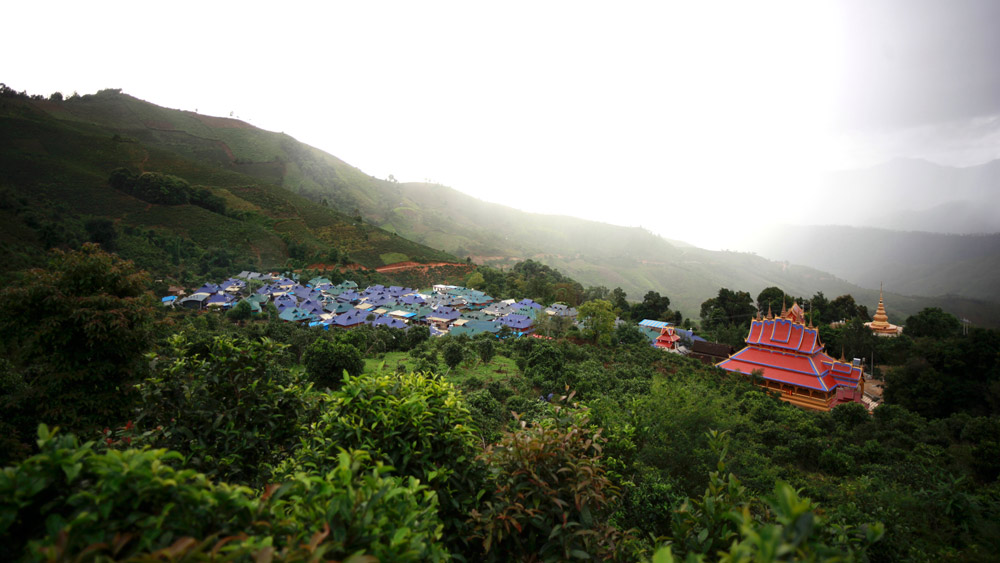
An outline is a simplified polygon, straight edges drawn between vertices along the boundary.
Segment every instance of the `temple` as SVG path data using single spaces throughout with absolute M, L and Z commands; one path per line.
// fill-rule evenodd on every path
M 880 295 L 877 310 L 872 321 L 864 324 L 875 334 L 881 337 L 897 337 L 902 333 L 903 328 L 888 322 L 888 317 L 885 310 L 883 300 L 883 293 L 880 285 Z
M 843 360 L 836 360 L 825 353 L 816 328 L 807 324 L 804 312 L 797 303 L 775 318 L 769 309 L 767 317 L 761 318 L 760 314 L 752 321 L 746 347 L 716 365 L 724 369 L 750 376 L 755 373 L 754 383 L 770 390 L 780 392 L 782 400 L 808 409 L 827 411 L 842 403 L 853 402 L 861 403 L 864 392 L 863 368 Z

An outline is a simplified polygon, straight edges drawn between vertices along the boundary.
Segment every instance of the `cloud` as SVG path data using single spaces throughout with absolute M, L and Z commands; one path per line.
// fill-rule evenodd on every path
M 997 60 L 1000 49 L 1000 2 L 989 0 L 917 0 L 859 1 L 840 4 L 840 24 L 843 45 L 838 102 L 840 127 L 847 129 L 906 128 L 1000 114 L 1000 65 Z

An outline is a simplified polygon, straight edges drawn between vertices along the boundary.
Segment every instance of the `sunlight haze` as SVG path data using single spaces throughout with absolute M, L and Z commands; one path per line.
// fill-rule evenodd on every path
M 23 3 L 7 8 L 7 43 L 28 46 L 17 56 L 8 48 L 0 78 L 12 88 L 45 95 L 115 88 L 162 106 L 238 118 L 265 129 L 284 132 L 332 154 L 376 177 L 440 183 L 482 199 L 533 212 L 570 215 L 622 225 L 640 225 L 659 234 L 708 248 L 732 248 L 751 223 L 782 213 L 786 222 L 815 219 L 814 187 L 824 171 L 870 165 L 905 155 L 963 167 L 996 159 L 1000 136 L 995 107 L 973 106 L 965 113 L 901 113 L 876 124 L 868 113 L 881 111 L 878 78 L 886 72 L 870 55 L 880 53 L 904 66 L 908 37 L 895 33 L 890 18 L 866 18 L 863 3 L 787 2 L 468 3 L 464 2 L 266 3 Z M 993 43 L 979 44 L 971 32 L 970 51 L 989 50 Z M 882 3 L 887 14 L 902 4 Z

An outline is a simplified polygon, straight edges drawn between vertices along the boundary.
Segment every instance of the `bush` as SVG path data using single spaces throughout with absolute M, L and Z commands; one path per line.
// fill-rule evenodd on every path
M 10 363 L 9 372 L 21 374 L 25 384 L 17 393 L 5 388 L 0 395 L 0 407 L 6 420 L 26 443 L 40 422 L 55 423 L 74 430 L 87 431 L 123 421 L 129 417 L 136 398 L 130 386 L 145 374 L 144 355 L 152 342 L 154 313 L 152 300 L 144 293 L 148 278 L 131 263 L 103 251 L 95 244 L 89 243 L 73 252 L 52 251 L 48 269 L 28 270 L 22 281 L 0 290 L 0 348 Z M 9 461 L 10 451 L 0 451 L 0 464 Z
M 340 387 L 345 373 L 349 376 L 356 377 L 364 371 L 364 361 L 358 349 L 348 344 L 331 342 L 320 337 L 308 348 L 304 355 L 303 360 L 308 377 L 320 388 L 336 389 Z
M 362 450 L 350 453 L 342 451 L 335 456 L 336 465 L 324 475 L 298 473 L 270 495 L 267 501 L 275 537 L 284 537 L 288 545 L 305 545 L 317 537 L 322 537 L 322 549 L 309 554 L 310 561 L 316 556 L 341 560 L 359 552 L 374 556 L 379 561 L 446 561 L 450 556 L 440 543 L 443 527 L 439 518 L 437 495 L 413 477 L 389 477 L 390 468 L 378 463 L 372 469 L 370 456 Z
M 0 473 L 0 555 L 1 560 L 71 559 L 89 546 L 104 543 L 103 550 L 120 559 L 166 547 L 181 537 L 190 536 L 201 538 L 213 534 L 232 535 L 249 527 L 257 511 L 249 489 L 214 483 L 192 469 L 175 470 L 170 464 L 183 457 L 179 453 L 162 450 L 138 450 L 95 452 L 90 442 L 80 445 L 73 435 L 57 435 L 42 424 L 38 431 L 40 453 Z
M 441 514 L 448 538 L 461 543 L 463 523 L 476 499 L 481 479 L 480 465 L 474 462 L 478 441 L 471 417 L 453 386 L 437 375 L 412 374 L 365 374 L 356 378 L 348 378 L 341 389 L 331 394 L 323 407 L 325 412 L 291 460 L 281 466 L 279 474 L 289 475 L 308 467 L 321 473 L 329 471 L 341 448 L 369 451 L 373 459 L 390 465 L 402 476 L 416 477 L 437 492 L 441 503 Z
M 183 336 L 177 335 L 169 340 L 172 357 L 158 359 L 156 374 L 141 385 L 142 414 L 139 420 L 146 427 L 163 426 L 163 434 L 155 438 L 155 445 L 177 450 L 185 454 L 189 465 L 214 477 L 260 486 L 268 482 L 270 475 L 269 467 L 285 458 L 298 442 L 301 429 L 313 419 L 315 411 L 308 388 L 300 387 L 280 362 L 285 347 L 270 340 L 250 341 L 222 336 L 212 338 L 204 355 L 193 353 Z
M 314 561 L 320 559 L 402 561 L 444 561 L 450 556 L 439 542 L 443 529 L 437 514 L 437 496 L 414 478 L 401 479 L 387 475 L 389 468 L 372 462 L 365 452 L 339 452 L 330 471 L 322 475 L 296 474 L 289 482 L 269 487 L 259 499 L 247 488 L 213 482 L 191 469 L 175 469 L 171 465 L 183 456 L 164 450 L 95 451 L 89 442 L 80 446 L 73 435 L 57 436 L 42 425 L 38 431 L 41 453 L 0 474 L 0 560 L 181 560 L 190 559 Z
M 588 428 L 589 419 L 586 410 L 557 406 L 553 417 L 531 425 L 522 422 L 519 431 L 507 434 L 499 444 L 487 448 L 482 457 L 487 463 L 493 496 L 481 509 L 472 511 L 473 536 L 481 540 L 488 561 L 523 560 L 563 561 L 573 559 L 604 559 L 621 555 L 625 536 L 605 522 L 606 515 L 617 499 L 618 490 L 607 477 L 600 461 L 603 441 L 599 431 L 594 432 Z

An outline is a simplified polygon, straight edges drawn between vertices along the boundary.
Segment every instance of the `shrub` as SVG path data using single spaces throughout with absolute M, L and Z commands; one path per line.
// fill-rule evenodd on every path
M 136 399 L 130 385 L 145 375 L 144 354 L 152 342 L 154 313 L 152 300 L 144 293 L 148 278 L 131 263 L 103 251 L 95 244 L 87 243 L 80 250 L 71 252 L 53 251 L 48 269 L 28 270 L 22 281 L 0 290 L 0 349 L 11 363 L 9 371 L 32 376 L 23 378 L 25 384 L 19 392 L 0 397 L 4 417 L 24 440 L 29 441 L 39 422 L 56 423 L 75 430 L 91 430 L 127 419 Z M 0 464 L 9 460 L 9 450 L 0 453 Z
M 190 466 L 216 477 L 259 486 L 268 482 L 270 465 L 280 462 L 298 442 L 300 431 L 314 417 L 314 407 L 307 389 L 299 386 L 279 361 L 285 347 L 270 340 L 252 341 L 222 336 L 212 338 L 204 355 L 191 353 L 183 336 L 177 335 L 169 340 L 172 357 L 159 359 L 156 374 L 141 385 L 142 414 L 139 420 L 147 427 L 164 426 L 164 433 L 153 443 L 183 452 Z
M 37 431 L 40 453 L 0 473 L 0 551 L 0 559 L 10 561 L 17 559 L 54 560 L 81 553 L 86 547 L 100 544 L 118 559 L 166 547 L 183 536 L 204 537 L 212 534 L 231 535 L 247 529 L 257 513 L 250 489 L 214 483 L 192 469 L 175 470 L 170 463 L 182 457 L 179 453 L 162 450 L 138 450 L 95 452 L 90 442 L 81 445 L 73 435 L 57 435 L 42 424 Z
M 335 456 L 335 465 L 326 474 L 296 473 L 291 480 L 276 488 L 266 500 L 274 535 L 285 539 L 286 546 L 304 545 L 318 537 L 322 538 L 321 550 L 308 554 L 341 560 L 359 552 L 374 556 L 379 561 L 443 561 L 448 559 L 448 553 L 440 543 L 443 527 L 437 513 L 438 507 L 437 495 L 413 477 L 395 477 L 387 475 L 392 469 L 377 462 L 372 469 L 370 456 L 364 451 L 347 452 L 342 451 Z
M 247 488 L 213 482 L 191 469 L 176 469 L 172 466 L 182 455 L 164 450 L 95 451 L 90 442 L 80 445 L 73 435 L 57 436 L 42 425 L 38 431 L 41 453 L 0 474 L 0 560 L 188 560 L 192 559 L 313 561 L 318 560 L 444 561 L 450 556 L 440 543 L 442 525 L 436 513 L 438 497 L 415 479 L 387 476 L 389 468 L 371 461 L 366 452 L 339 452 L 330 471 L 321 475 L 296 474 L 288 483 L 270 486 L 259 499 Z
M 308 348 L 303 358 L 307 376 L 320 388 L 336 389 L 340 387 L 345 372 L 350 376 L 356 377 L 361 374 L 364 369 L 364 362 L 358 349 L 348 344 L 331 342 L 320 337 Z
M 330 395 L 324 407 L 325 412 L 291 460 L 280 467 L 279 474 L 288 475 L 307 467 L 321 473 L 329 471 L 341 448 L 367 450 L 374 460 L 383 462 L 395 468 L 399 475 L 417 477 L 438 493 L 443 521 L 450 539 L 460 542 L 464 520 L 475 502 L 481 478 L 480 465 L 474 462 L 478 442 L 470 413 L 462 403 L 459 394 L 452 385 L 437 375 L 413 374 L 394 374 L 365 374 L 356 378 L 347 378 L 342 388 Z
M 605 522 L 605 516 L 617 498 L 618 490 L 607 477 L 600 461 L 603 440 L 600 434 L 588 428 L 587 410 L 556 406 L 554 416 L 531 425 L 522 421 L 520 430 L 507 434 L 499 444 L 487 448 L 482 457 L 487 463 L 493 496 L 481 509 L 472 511 L 473 535 L 481 541 L 489 561 L 524 560 L 564 561 L 571 559 L 612 558 L 622 553 L 624 535 Z

